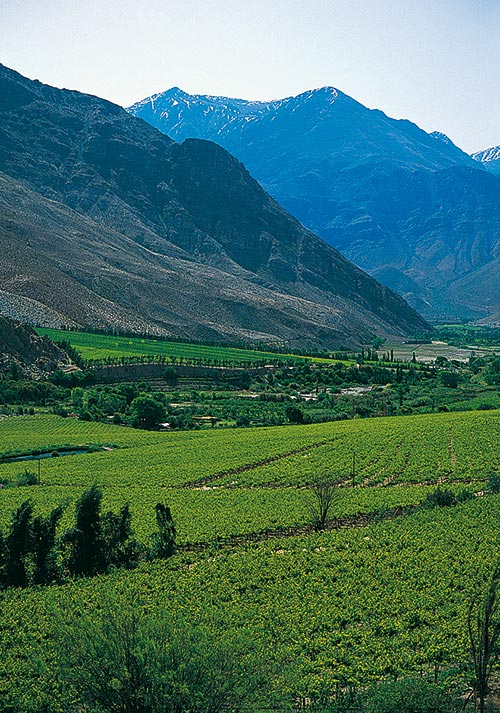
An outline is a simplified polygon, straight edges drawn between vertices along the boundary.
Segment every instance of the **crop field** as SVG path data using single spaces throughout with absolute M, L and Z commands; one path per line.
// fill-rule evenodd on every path
M 196 360 L 215 363 L 219 361 L 225 361 L 234 365 L 241 364 L 249 364 L 253 362 L 302 360 L 307 357 L 248 349 L 177 342 L 172 342 L 150 338 L 126 337 L 78 332 L 44 328 L 37 328 L 38 334 L 48 336 L 54 341 L 67 340 L 80 353 L 85 360 L 101 360 L 109 358 L 134 357 L 163 357 L 179 359 Z M 310 357 L 314 361 L 329 363 L 334 360 L 317 357 Z
M 61 529 L 71 527 L 75 502 L 84 489 L 97 482 L 103 489 L 105 511 L 130 502 L 136 536 L 146 543 L 155 528 L 154 505 L 161 500 L 171 507 L 178 533 L 179 553 L 166 562 L 142 563 L 139 568 L 55 586 L 2 592 L 0 623 L 0 692 L 17 687 L 36 698 L 52 681 L 37 674 L 36 657 L 51 655 L 38 649 L 40 642 L 50 641 L 53 610 L 69 607 L 91 610 L 110 596 L 131 597 L 148 609 L 161 604 L 189 622 L 208 625 L 216 636 L 219 630 L 246 628 L 274 662 L 295 661 L 298 669 L 294 685 L 298 696 L 325 680 L 364 681 L 440 667 L 451 669 L 467 658 L 466 610 L 472 593 L 496 560 L 500 543 L 499 495 L 483 495 L 486 480 L 500 468 L 500 412 L 490 411 L 372 419 L 287 427 L 160 433 L 44 415 L 7 417 L 0 421 L 0 453 L 23 453 L 66 446 L 106 446 L 112 450 L 49 458 L 41 462 L 41 485 L 0 489 L 0 528 L 6 531 L 12 511 L 29 496 L 37 513 L 47 512 L 58 503 L 66 504 Z M 308 485 L 323 476 L 338 480 L 331 512 L 339 527 L 320 533 L 310 531 L 312 494 Z M 456 492 L 465 488 L 477 497 L 450 508 L 419 507 L 438 482 Z M 33 468 L 33 461 L 0 464 L 0 480 L 13 482 L 20 471 Z

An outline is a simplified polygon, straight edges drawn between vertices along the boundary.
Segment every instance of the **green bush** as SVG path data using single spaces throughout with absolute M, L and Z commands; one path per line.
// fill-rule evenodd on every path
M 366 700 L 363 713 L 451 713 L 460 709 L 460 699 L 456 696 L 447 692 L 440 687 L 421 679 L 403 679 L 399 681 L 380 684 L 366 694 Z
M 494 473 L 490 475 L 487 485 L 487 489 L 494 493 L 499 493 L 500 491 L 500 473 Z
M 457 504 L 457 497 L 451 489 L 438 487 L 428 494 L 425 500 L 425 504 L 430 507 L 445 507 L 452 506 Z

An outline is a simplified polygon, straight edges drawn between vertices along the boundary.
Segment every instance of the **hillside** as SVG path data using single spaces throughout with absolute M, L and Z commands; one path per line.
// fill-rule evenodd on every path
M 65 351 L 57 346 L 47 337 L 39 337 L 34 330 L 0 315 L 0 374 L 14 368 L 19 374 L 29 377 L 37 377 L 55 370 L 59 365 L 69 363 L 69 358 Z
M 234 154 L 282 206 L 356 264 L 399 293 L 428 318 L 443 320 L 462 318 L 483 318 L 500 311 L 500 292 L 497 287 L 500 276 L 500 180 L 482 167 L 486 165 L 465 154 L 443 133 L 428 134 L 409 121 L 392 119 L 380 111 L 370 110 L 333 87 L 327 87 L 275 102 L 248 102 L 221 97 L 190 95 L 175 88 L 136 103 L 128 110 L 177 140 L 192 136 L 213 140 Z
M 377 283 L 293 219 L 269 197 L 236 159 L 214 143 L 192 139 L 180 145 L 115 105 L 92 96 L 45 86 L 4 67 L 0 69 L 0 102 L 1 238 L 8 261 L 2 268 L 2 302 L 10 312 L 24 317 L 35 305 L 36 321 L 56 327 L 62 324 L 114 327 L 200 338 L 241 338 L 285 342 L 295 345 L 349 346 L 370 340 L 374 334 L 402 335 L 426 328 L 426 323 L 401 298 Z

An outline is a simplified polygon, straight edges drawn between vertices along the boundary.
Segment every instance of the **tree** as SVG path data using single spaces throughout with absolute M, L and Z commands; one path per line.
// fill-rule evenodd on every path
M 157 503 L 155 510 L 158 530 L 153 536 L 153 542 L 152 553 L 153 557 L 168 558 L 174 554 L 176 548 L 175 544 L 176 530 L 170 509 L 168 506 L 162 503 Z
M 337 486 L 334 480 L 326 478 L 319 478 L 311 485 L 311 499 L 309 505 L 310 513 L 314 527 L 319 530 L 323 529 L 326 525 L 330 510 L 337 491 Z
M 27 560 L 32 548 L 33 532 L 32 528 L 33 510 L 33 506 L 31 500 L 25 500 L 13 514 L 10 530 L 5 541 L 5 582 L 6 586 L 15 586 L 24 587 L 28 585 L 28 579 Z
M 449 388 L 457 388 L 459 381 L 458 375 L 454 372 L 448 371 L 442 371 L 440 374 L 440 379 L 443 386 Z
M 157 428 L 160 423 L 166 418 L 166 410 L 164 404 L 157 399 L 147 394 L 142 394 L 133 399 L 130 405 L 132 420 L 132 424 L 136 427 L 151 430 Z
M 112 566 L 119 567 L 124 566 L 130 568 L 136 566 L 139 560 L 141 552 L 140 546 L 134 538 L 131 523 L 132 516 L 128 502 L 122 507 L 118 513 L 110 511 L 105 514 L 102 519 L 102 528 L 104 547 L 104 556 L 106 567 Z
M 489 684 L 494 663 L 499 652 L 500 622 L 500 561 L 495 567 L 490 578 L 488 586 L 481 600 L 480 595 L 474 596 L 471 600 L 468 613 L 468 628 L 471 658 L 473 669 L 473 684 L 475 693 L 479 701 L 479 713 L 485 713 L 485 703 L 489 690 Z
M 287 407 L 286 411 L 286 415 L 288 419 L 291 423 L 296 423 L 300 424 L 304 423 L 304 413 L 299 407 L 291 405 Z
M 56 532 L 57 526 L 63 514 L 63 510 L 62 506 L 57 506 L 47 517 L 37 516 L 33 522 L 33 537 L 32 541 L 34 570 L 33 568 L 33 584 L 48 584 L 56 579 L 57 573 L 56 538 Z
M 77 576 L 91 576 L 104 571 L 106 567 L 103 536 L 102 532 L 101 513 L 102 491 L 95 483 L 91 488 L 84 492 L 76 504 L 76 522 L 75 527 L 64 535 L 63 542 L 68 548 L 67 567 L 70 573 Z

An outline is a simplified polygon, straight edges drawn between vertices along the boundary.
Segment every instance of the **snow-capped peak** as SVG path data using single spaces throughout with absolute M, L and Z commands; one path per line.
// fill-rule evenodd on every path
M 498 146 L 492 147 L 482 151 L 471 154 L 472 158 L 482 163 L 486 163 L 494 161 L 500 160 L 500 145 Z

